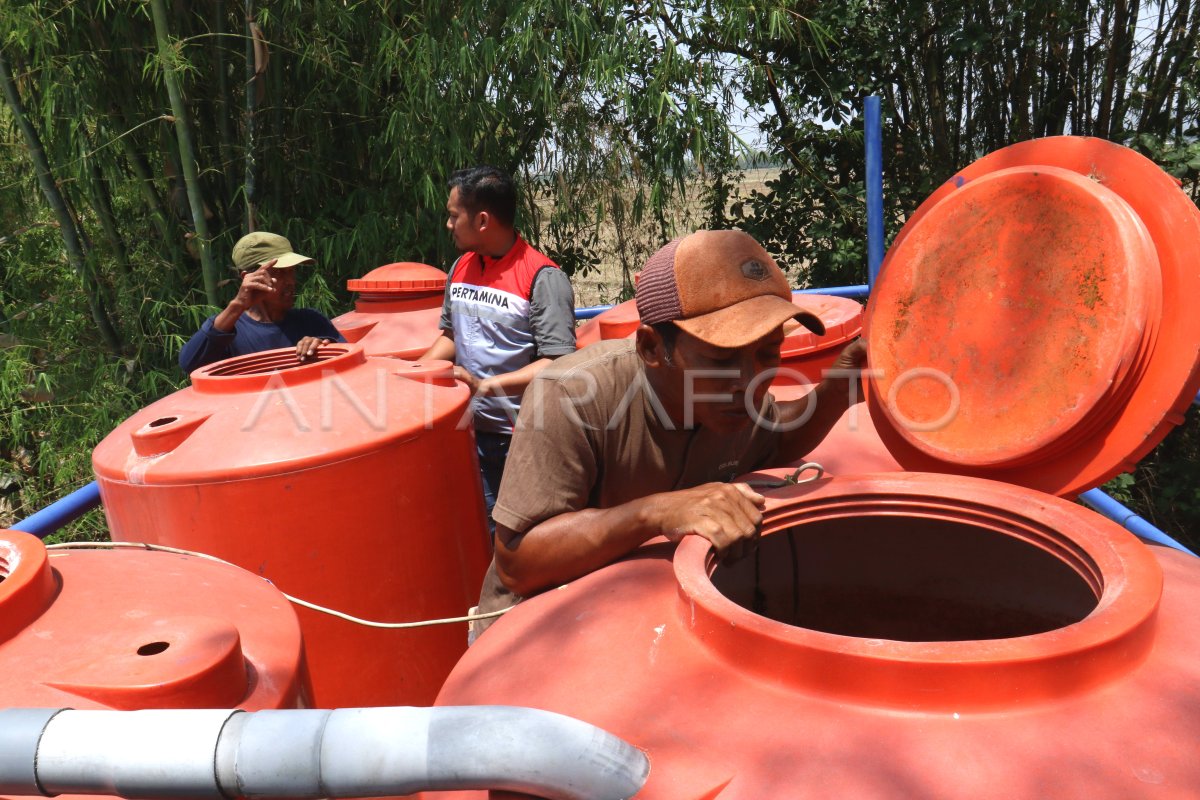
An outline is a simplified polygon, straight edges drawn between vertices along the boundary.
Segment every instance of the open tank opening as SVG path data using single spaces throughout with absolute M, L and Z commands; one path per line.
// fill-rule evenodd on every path
M 915 642 L 1003 639 L 1047 632 L 1081 621 L 1098 605 L 1098 590 L 1064 559 L 1022 538 L 968 523 L 911 516 L 865 514 L 855 518 L 808 522 L 763 536 L 756 553 L 730 565 L 717 564 L 711 576 L 715 588 L 738 605 L 779 622 L 843 636 Z

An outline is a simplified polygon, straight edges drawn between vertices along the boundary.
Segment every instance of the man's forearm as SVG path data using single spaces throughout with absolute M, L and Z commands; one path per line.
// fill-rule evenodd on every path
M 661 532 L 652 511 L 657 496 L 653 495 L 606 509 L 588 509 L 565 513 L 542 522 L 522 535 L 497 525 L 496 563 L 498 575 L 505 586 L 518 595 L 527 596 L 585 575 L 622 557 Z
M 220 312 L 215 317 L 213 321 L 213 327 L 220 332 L 225 333 L 230 333 L 235 331 L 236 327 L 236 322 L 245 311 L 245 307 L 235 298 Z
M 456 351 L 455 343 L 451 335 L 445 330 L 441 334 L 424 354 L 422 354 L 418 360 L 441 360 L 454 362 Z
M 541 522 L 522 536 L 498 524 L 496 557 L 497 571 L 503 583 L 517 595 L 527 595 L 572 580 L 621 558 L 660 534 L 675 543 L 691 533 L 707 539 L 722 557 L 739 558 L 751 549 L 760 529 L 765 498 L 745 484 L 714 482 L 683 489 L 652 494 L 606 509 L 590 509 L 564 513 Z
M 479 394 L 497 396 L 521 396 L 540 371 L 550 364 L 553 359 L 549 358 L 541 358 L 515 371 L 486 378 L 480 381 Z

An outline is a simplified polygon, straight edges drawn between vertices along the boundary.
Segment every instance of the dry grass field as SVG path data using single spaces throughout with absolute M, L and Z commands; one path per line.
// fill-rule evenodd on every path
M 573 279 L 577 306 L 582 307 L 619 302 L 622 298 L 625 271 L 635 272 L 654 251 L 664 243 L 657 225 L 647 221 L 637 226 L 626 226 L 620 229 L 610 220 L 602 224 L 598 232 L 600 265 L 598 269 L 582 276 L 576 275 Z M 680 202 L 669 220 L 673 235 L 683 235 L 702 226 L 704 220 L 696 192 Z M 765 183 L 777 173 L 776 168 L 746 170 L 743 174 L 738 193 L 739 198 L 749 196 L 752 191 L 765 191 Z

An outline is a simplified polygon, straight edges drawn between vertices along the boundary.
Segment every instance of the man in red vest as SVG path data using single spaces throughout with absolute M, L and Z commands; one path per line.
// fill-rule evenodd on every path
M 538 372 L 556 358 L 575 351 L 574 296 L 568 277 L 553 261 L 529 245 L 515 230 L 516 194 L 512 178 L 495 167 L 481 166 L 454 172 L 449 182 L 447 227 L 461 256 L 450 269 L 440 326 L 443 334 L 421 358 L 454 361 L 456 375 L 473 389 L 472 411 L 489 525 L 522 394 Z

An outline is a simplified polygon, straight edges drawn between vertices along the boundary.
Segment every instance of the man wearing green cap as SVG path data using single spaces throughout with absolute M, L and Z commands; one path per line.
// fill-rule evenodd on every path
M 314 263 L 312 259 L 294 252 L 288 238 L 272 233 L 256 232 L 243 237 L 235 244 L 232 255 L 234 267 L 242 278 L 238 293 L 221 312 L 206 320 L 181 351 L 179 361 L 181 368 L 188 373 L 208 364 L 230 357 L 285 347 L 295 347 L 297 359 L 304 360 L 314 357 L 321 342 L 346 341 L 328 319 L 316 310 L 293 308 L 296 290 L 295 267 Z

